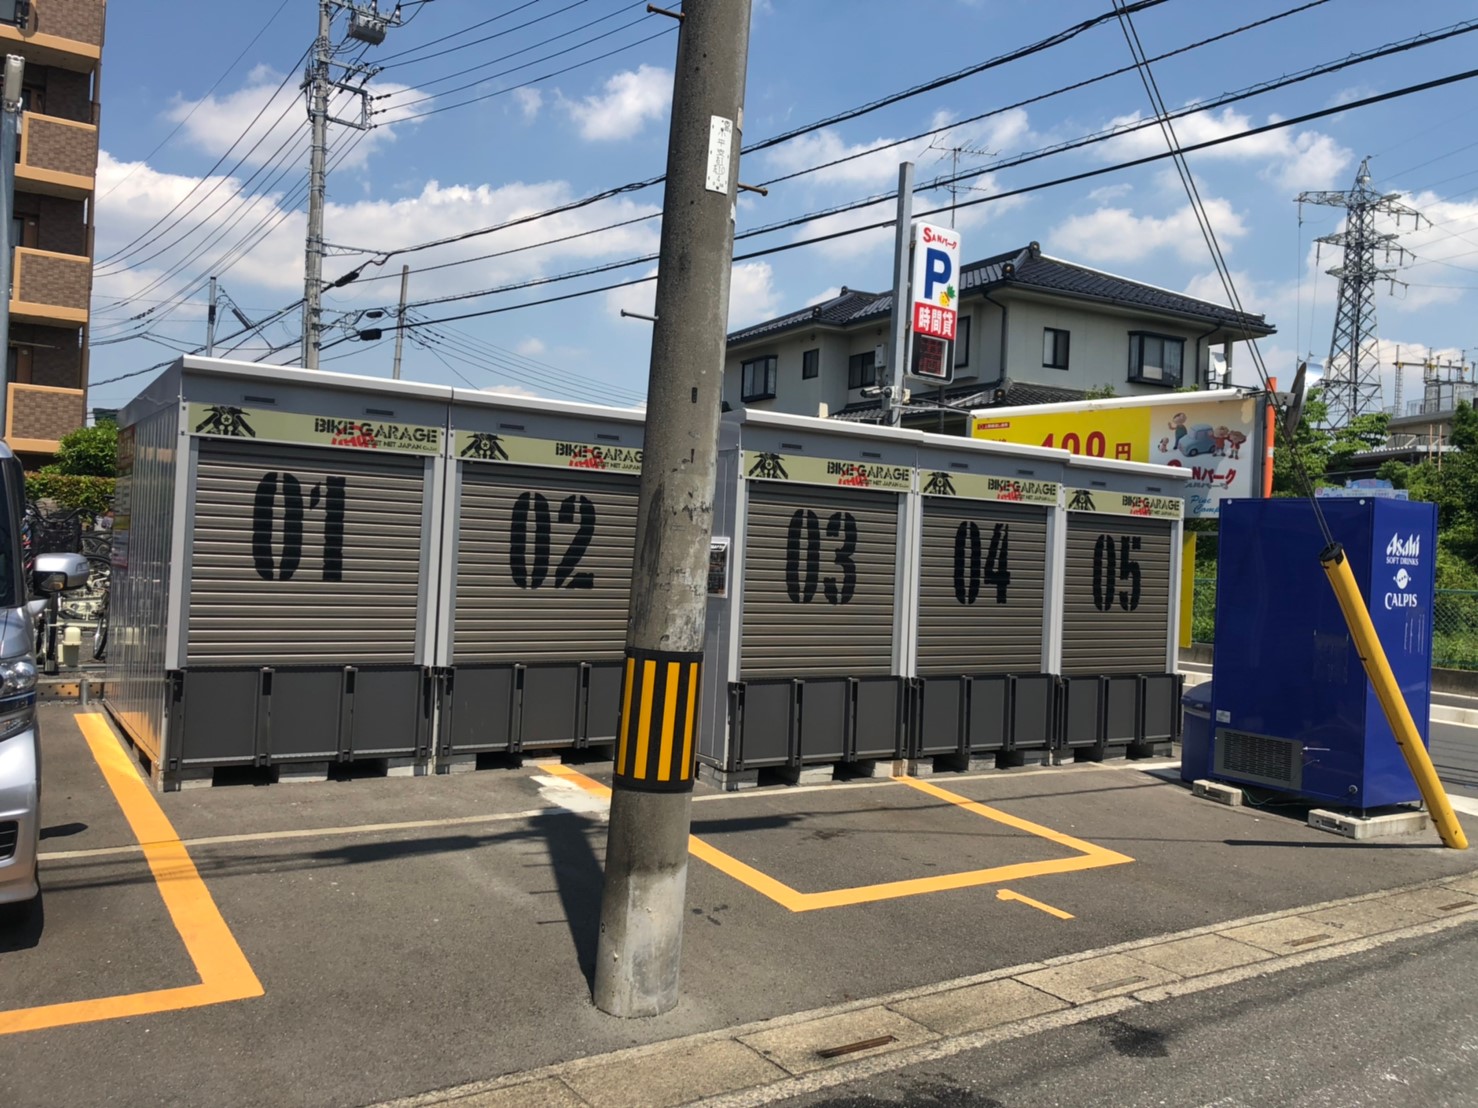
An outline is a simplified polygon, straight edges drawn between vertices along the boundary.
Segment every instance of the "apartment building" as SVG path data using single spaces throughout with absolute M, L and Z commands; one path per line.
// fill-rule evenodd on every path
M 88 368 L 87 347 L 92 271 L 95 178 L 98 154 L 99 82 L 107 0 L 32 0 L 29 20 L 23 28 L 0 24 L 0 52 L 25 58 L 23 105 L 11 240 L 13 248 L 9 349 L 7 353 L 5 439 L 30 468 L 55 452 L 60 437 L 84 424 Z

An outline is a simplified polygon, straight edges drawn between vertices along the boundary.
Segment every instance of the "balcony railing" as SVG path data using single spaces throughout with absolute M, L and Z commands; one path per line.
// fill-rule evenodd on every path
M 83 326 L 88 320 L 91 268 L 88 257 L 23 248 L 15 249 L 10 308 L 12 321 L 57 326 Z
M 29 26 L 20 29 L 7 25 L 0 25 L 0 49 L 23 54 L 30 61 L 88 73 L 98 64 L 104 39 L 105 0 L 45 0 L 33 6 Z
M 7 388 L 5 439 L 13 451 L 55 454 L 61 437 L 85 424 L 85 403 L 83 390 L 15 383 L 10 383 Z
M 73 199 L 86 199 L 93 192 L 98 154 L 98 130 L 96 126 L 27 111 L 23 117 L 23 127 L 20 138 L 20 158 L 17 167 L 16 183 L 19 190 Z

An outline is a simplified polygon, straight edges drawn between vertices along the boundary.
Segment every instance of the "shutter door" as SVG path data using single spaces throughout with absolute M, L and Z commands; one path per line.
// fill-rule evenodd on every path
M 996 672 L 1035 673 L 1041 671 L 1047 527 L 1047 510 L 926 496 L 923 507 L 918 626 L 918 671 L 922 676 Z
M 638 480 L 634 477 L 569 472 L 537 467 L 480 466 L 464 462 L 453 640 L 455 662 L 620 662 L 624 656 L 637 515 Z
M 744 572 L 741 678 L 889 675 L 892 663 L 898 499 L 896 495 L 841 492 L 824 488 L 753 482 L 748 485 L 749 497 Z
M 336 665 L 414 663 L 420 591 L 424 481 L 424 459 L 338 450 L 201 442 L 199 453 L 189 604 L 187 662 L 197 665 Z
M 1170 587 L 1172 524 L 1168 522 L 1097 514 L 1070 513 L 1068 526 L 1062 655 L 1063 674 L 1166 673 L 1171 608 Z

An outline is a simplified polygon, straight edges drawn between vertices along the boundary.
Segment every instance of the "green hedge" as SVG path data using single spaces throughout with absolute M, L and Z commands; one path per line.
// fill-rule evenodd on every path
M 52 499 L 63 509 L 79 509 L 95 513 L 103 511 L 113 498 L 115 490 L 115 479 L 110 477 L 80 476 L 40 473 L 28 473 L 26 477 L 26 496 L 29 501 L 36 502 L 45 499 Z

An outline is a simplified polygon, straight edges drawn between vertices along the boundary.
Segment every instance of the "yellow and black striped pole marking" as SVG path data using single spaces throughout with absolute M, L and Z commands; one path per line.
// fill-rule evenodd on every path
M 692 789 L 702 653 L 628 649 L 625 664 L 614 778 L 617 786 L 648 792 L 680 792 Z

